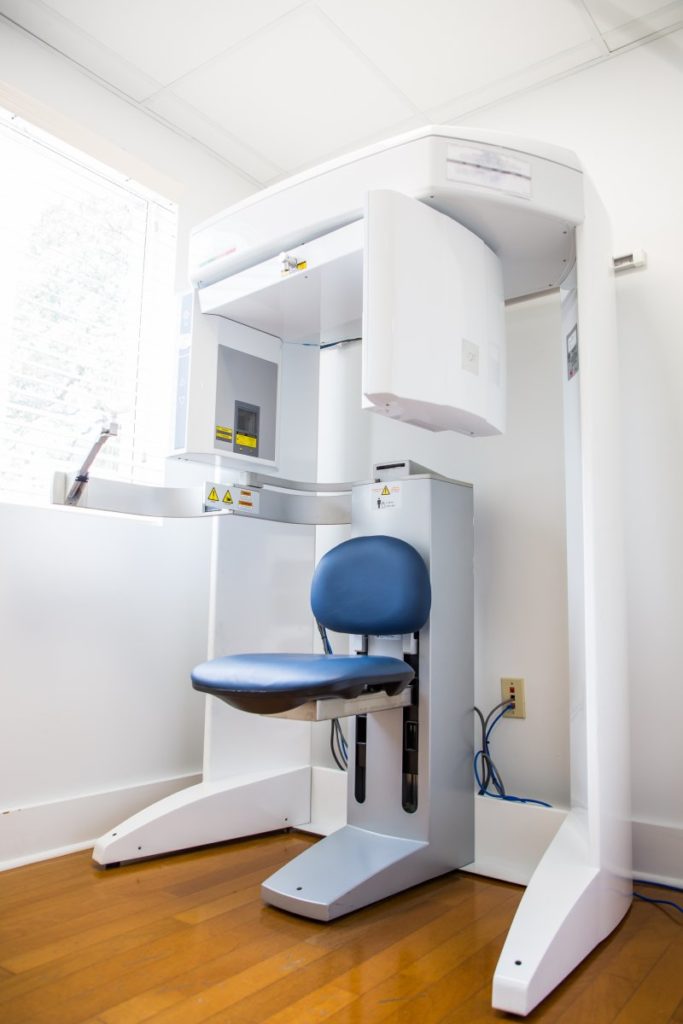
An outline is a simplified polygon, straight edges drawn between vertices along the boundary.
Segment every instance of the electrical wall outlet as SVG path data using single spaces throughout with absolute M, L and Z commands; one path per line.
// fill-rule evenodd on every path
M 523 678 L 514 678 L 506 677 L 501 679 L 501 700 L 506 701 L 514 701 L 514 707 L 505 712 L 504 717 L 522 719 L 526 717 L 525 704 L 525 682 Z

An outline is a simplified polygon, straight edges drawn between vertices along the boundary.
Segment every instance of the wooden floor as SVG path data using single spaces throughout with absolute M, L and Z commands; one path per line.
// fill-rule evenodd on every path
M 106 871 L 93 868 L 88 851 L 0 874 L 0 1021 L 4 1024 L 76 1024 L 80 1022 L 183 1024 L 209 1021 L 242 1024 L 363 1024 L 408 1022 L 458 1024 L 515 1019 L 490 1010 L 490 984 L 497 957 L 523 890 L 457 872 L 330 924 L 313 923 L 264 906 L 259 899 L 259 882 L 313 841 L 294 833 L 260 838 Z M 528 1020 L 569 1024 L 662 1024 L 683 1021 L 683 914 L 636 902 L 620 927 Z

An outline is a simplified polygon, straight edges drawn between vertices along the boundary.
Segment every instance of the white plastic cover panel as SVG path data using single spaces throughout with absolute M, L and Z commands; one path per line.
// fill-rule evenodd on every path
M 457 222 L 414 199 L 389 191 L 374 191 L 367 196 L 363 328 L 364 359 L 363 372 L 363 399 L 374 411 L 433 430 L 452 430 L 476 436 L 501 433 L 505 425 L 505 353 L 503 285 L 500 261 L 478 237 Z
M 192 233 L 190 248 L 190 273 L 193 283 L 201 289 L 362 218 L 366 192 L 376 189 L 391 189 L 420 200 L 461 223 L 488 244 L 502 261 L 506 299 L 558 287 L 573 261 L 573 227 L 583 219 L 582 175 L 577 158 L 567 150 L 501 133 L 450 126 L 428 126 L 349 155 L 282 182 L 248 198 L 200 225 Z

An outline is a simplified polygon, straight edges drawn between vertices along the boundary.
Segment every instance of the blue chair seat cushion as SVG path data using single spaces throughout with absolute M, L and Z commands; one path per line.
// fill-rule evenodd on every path
M 403 660 L 386 656 L 302 654 L 244 654 L 220 657 L 197 666 L 191 674 L 194 689 L 210 694 L 243 711 L 262 714 L 276 714 L 293 709 L 309 701 L 333 697 L 352 699 L 367 691 L 383 690 L 391 695 L 401 692 L 414 678 L 414 670 Z

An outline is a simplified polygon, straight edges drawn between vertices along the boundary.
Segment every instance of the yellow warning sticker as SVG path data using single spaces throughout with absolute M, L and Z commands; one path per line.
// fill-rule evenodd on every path
M 232 442 L 233 436 L 233 432 L 232 428 L 216 425 L 215 431 L 215 435 L 216 439 L 221 441 L 228 442 Z
M 250 489 L 240 489 L 236 496 L 235 511 L 245 512 L 258 515 L 259 511 L 259 493 Z
M 244 447 L 255 448 L 257 447 L 257 438 L 251 435 L 244 434 L 239 432 L 236 436 L 236 444 Z
M 210 481 L 206 481 L 204 488 L 204 511 L 214 513 L 218 512 L 234 514 L 237 510 L 239 499 L 243 491 L 232 484 L 228 485 Z M 216 503 L 220 503 L 223 507 L 217 507 Z M 258 512 L 258 508 L 252 510 Z
M 388 483 L 373 485 L 370 489 L 372 508 L 378 511 L 390 509 L 396 509 L 400 507 L 402 494 L 400 483 Z

